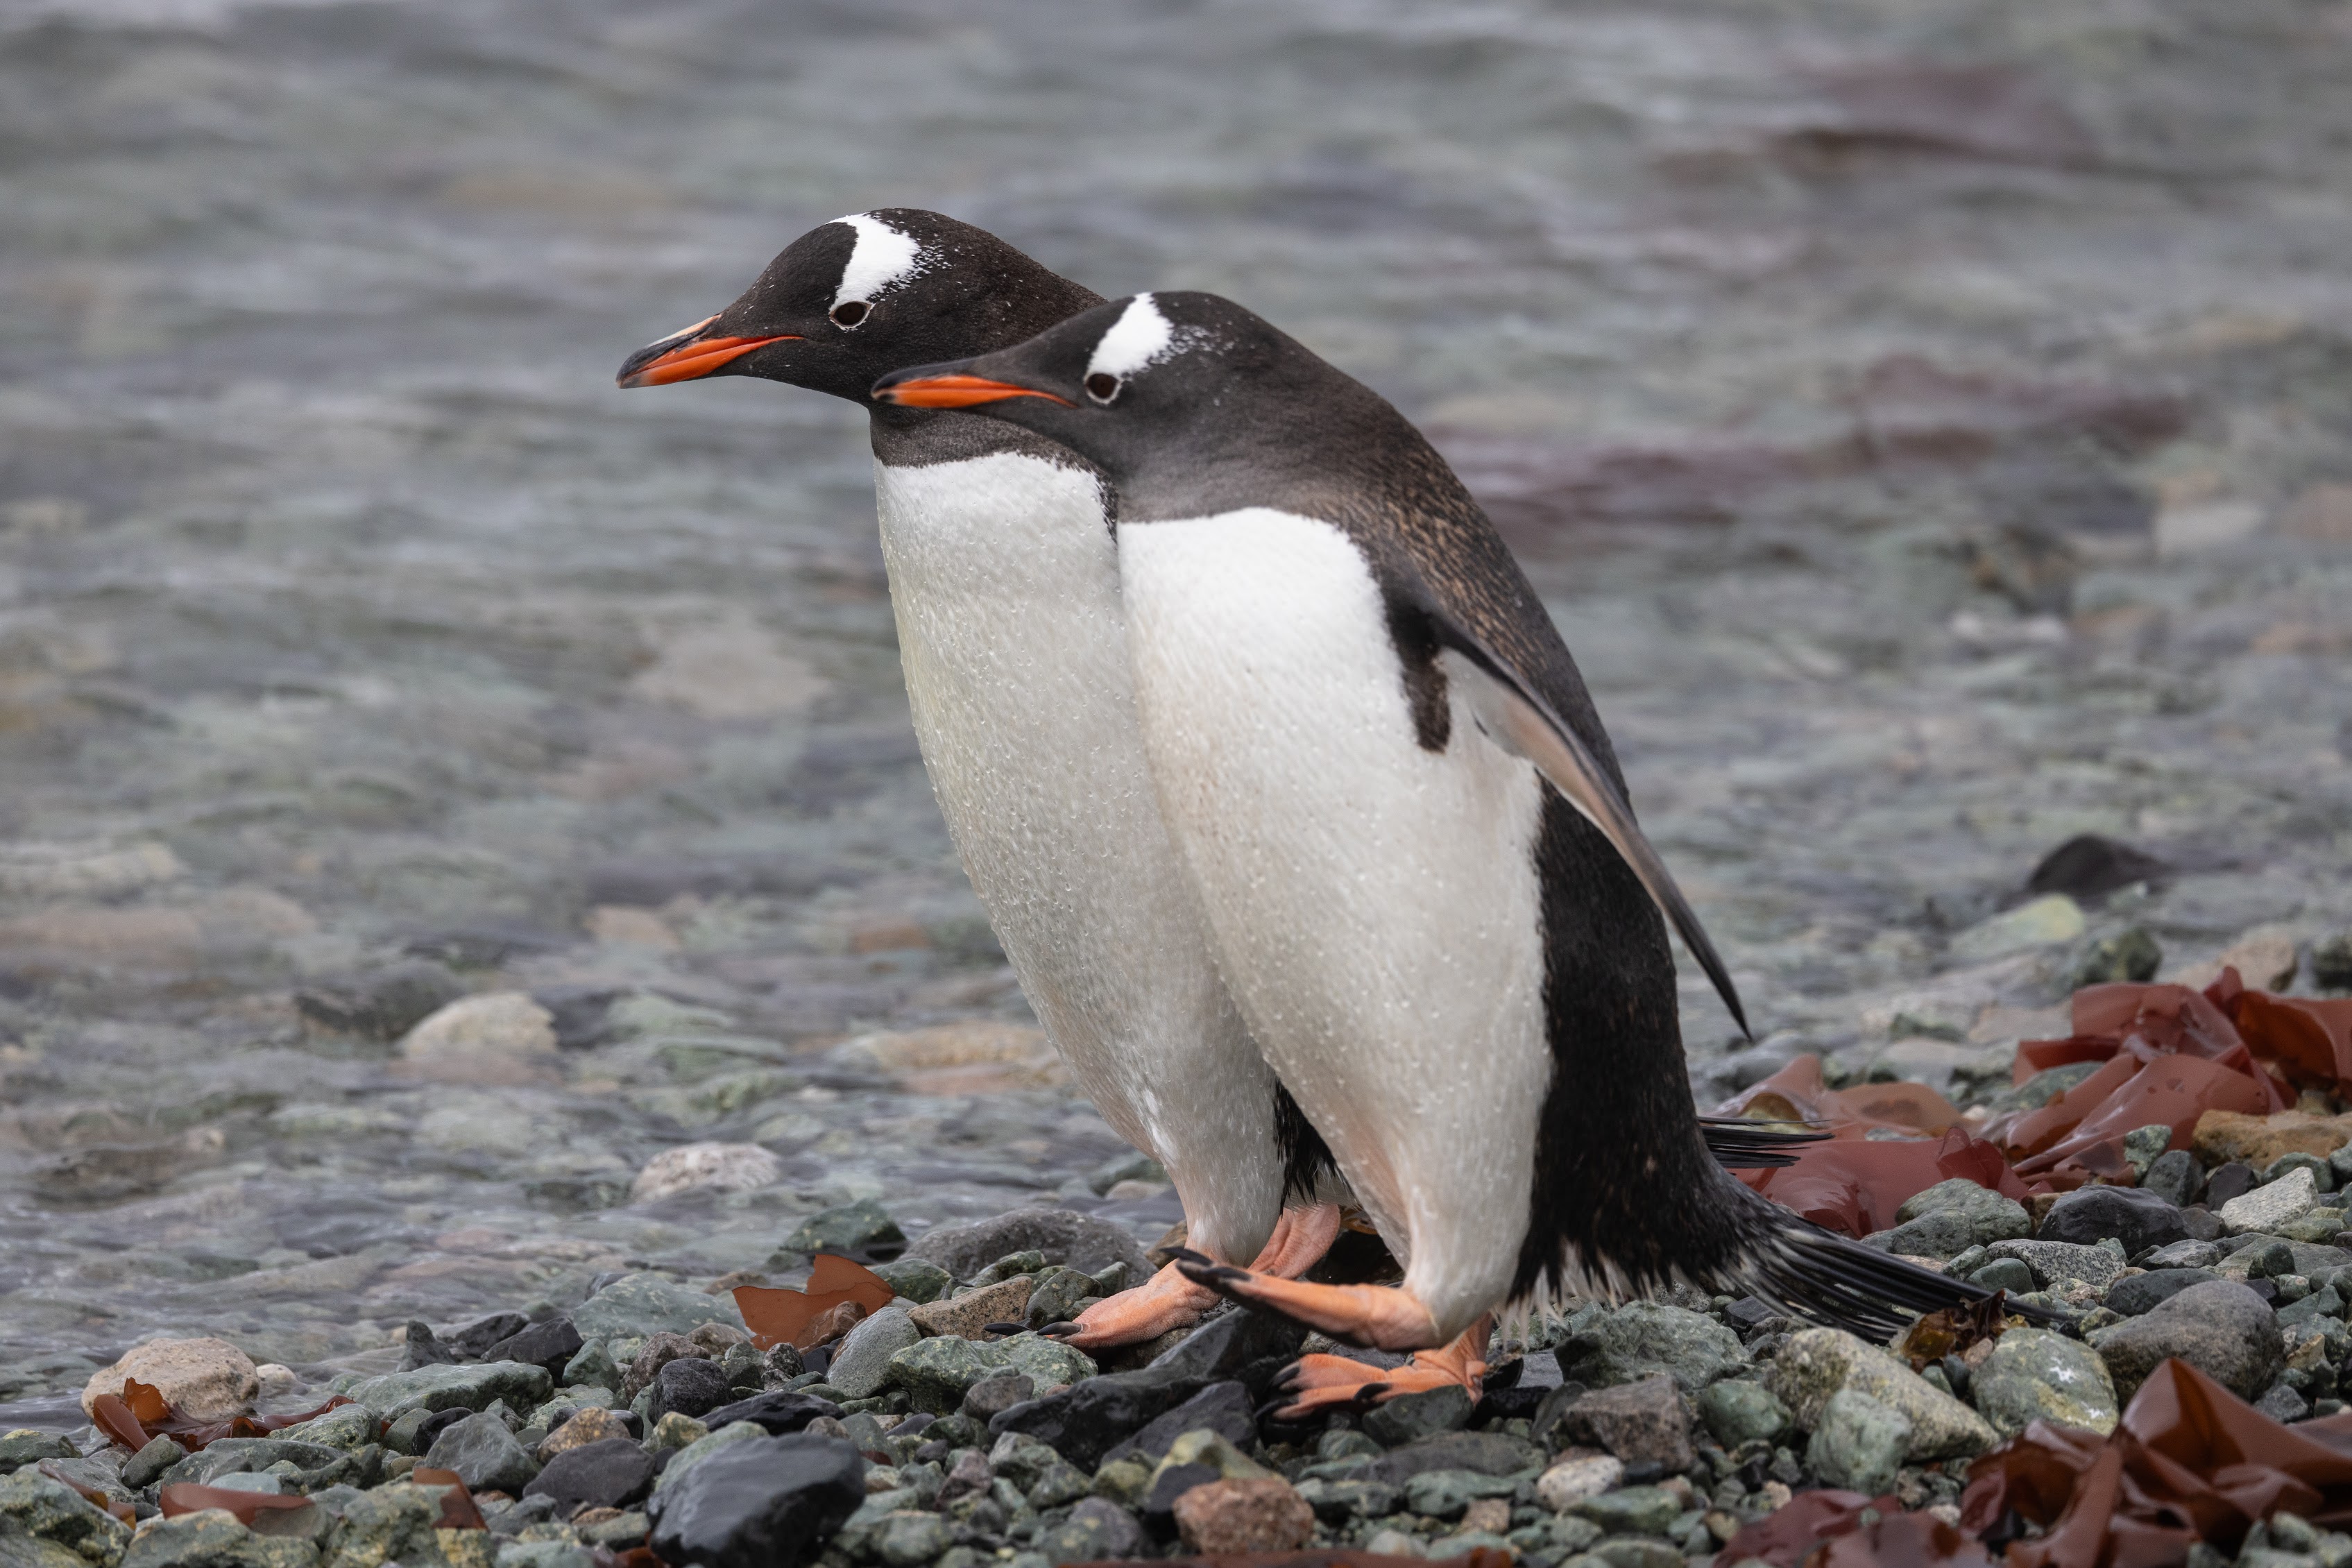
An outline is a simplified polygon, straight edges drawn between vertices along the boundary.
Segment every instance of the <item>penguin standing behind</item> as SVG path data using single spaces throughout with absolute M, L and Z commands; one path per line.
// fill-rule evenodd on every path
M 1391 405 L 1253 314 L 1213 295 L 1166 292 L 1096 307 L 1013 349 L 885 377 L 875 395 L 904 405 L 968 407 L 1065 443 L 1118 487 L 1119 574 L 1145 743 L 1160 804 L 1213 931 L 1223 972 L 1255 1036 L 1406 1270 L 1401 1289 L 1318 1285 L 1194 1259 L 1192 1278 L 1355 1343 L 1429 1352 L 1386 1374 L 1337 1357 L 1308 1357 L 1291 1372 L 1292 1414 L 1365 1394 L 1477 1382 L 1495 1310 L 1579 1293 L 1615 1299 L 1675 1282 L 1762 1297 L 1801 1315 L 1879 1335 L 1920 1311 L 1989 1294 L 1819 1229 L 1736 1183 L 1711 1160 L 1685 1075 L 1665 913 L 1739 1016 L 1724 967 L 1633 817 L 1608 738 L 1566 647 L 1500 538 L 1445 463 Z
M 914 724 L 928 773 L 964 866 L 1034 1011 L 1096 1108 L 1121 1136 L 1161 1162 L 1182 1200 L 1192 1248 L 1278 1277 L 1300 1272 L 1322 1257 L 1339 1229 L 1338 1206 L 1317 1199 L 1329 1163 L 1265 1062 L 1217 974 L 1202 917 L 1159 814 L 1138 728 L 1107 486 L 1066 449 L 999 420 L 870 403 L 866 389 L 891 367 L 1012 345 L 1100 300 L 982 230 L 930 212 L 888 208 L 825 223 L 797 240 L 727 310 L 633 354 L 616 377 L 625 388 L 734 374 L 782 382 L 847 398 L 869 407 L 881 540 Z M 1145 1285 L 1092 1306 L 1063 1332 L 1083 1350 L 1135 1342 L 1191 1323 L 1217 1298 L 1169 1265 Z

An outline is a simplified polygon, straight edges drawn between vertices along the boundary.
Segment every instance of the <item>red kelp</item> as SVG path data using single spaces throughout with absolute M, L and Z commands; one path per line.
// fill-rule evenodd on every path
M 156 1387 L 133 1379 L 126 1379 L 121 1395 L 100 1394 L 91 1400 L 92 1422 L 113 1442 L 136 1451 L 158 1436 L 167 1436 L 193 1453 L 221 1438 L 263 1436 L 313 1419 L 353 1401 L 338 1394 L 314 1409 L 278 1416 L 236 1416 L 221 1422 L 201 1422 L 177 1413 Z
M 1979 1536 L 2013 1513 L 2046 1533 L 2011 1545 L 2005 1561 L 2018 1568 L 2131 1568 L 2179 1563 L 2198 1540 L 2233 1555 L 2253 1523 L 2284 1509 L 2331 1530 L 2352 1526 L 2352 1412 L 2286 1426 L 2273 1421 L 2184 1362 L 2168 1359 L 2148 1377 L 2108 1438 L 2039 1421 L 1971 1466 L 1961 1506 L 1961 1527 Z
M 409 1479 L 414 1484 L 446 1488 L 442 1496 L 442 1509 L 435 1527 L 441 1529 L 483 1530 L 488 1528 L 465 1482 L 454 1470 L 419 1466 L 411 1470 Z
M 1717 1114 L 1780 1121 L 1801 1121 L 1828 1129 L 1835 1135 L 1826 1142 L 1802 1146 L 1786 1167 L 1738 1173 L 1750 1187 L 1819 1225 L 1856 1237 L 1894 1226 L 1900 1205 L 1917 1192 L 1948 1178 L 1963 1177 L 2021 1200 L 2028 1193 L 1997 1147 L 1976 1138 L 1962 1125 L 1959 1110 L 1933 1090 L 1916 1083 L 1866 1084 L 1842 1090 L 1827 1089 L 1817 1056 L 1806 1055 L 1717 1110 Z
M 764 1351 L 787 1343 L 805 1350 L 820 1342 L 809 1332 L 820 1316 L 845 1302 L 856 1302 L 870 1314 L 887 1305 L 896 1295 L 891 1286 L 871 1271 L 844 1257 L 821 1253 L 814 1259 L 812 1274 L 804 1289 L 740 1286 L 731 1293 L 756 1345 Z
M 136 1523 L 136 1512 L 131 1504 L 111 1499 L 103 1489 L 85 1484 L 57 1469 L 50 1461 L 43 1461 L 37 1467 L 38 1474 L 70 1489 L 93 1504 L 125 1523 Z
M 2044 1107 L 2000 1118 L 1986 1126 L 1985 1136 L 2002 1146 L 2021 1174 L 2039 1187 L 2072 1187 L 2092 1178 L 2127 1179 L 2123 1136 L 2139 1127 L 2163 1122 L 2172 1128 L 2171 1148 L 2189 1148 L 2199 1117 L 2213 1109 L 2263 1116 L 2292 1105 L 2294 1094 L 2267 1069 L 2233 1020 L 2233 1011 L 2262 1015 L 2264 1002 L 2303 1022 L 2294 1005 L 2244 991 L 2234 970 L 2225 970 L 2222 978 L 2203 992 L 2175 984 L 2115 984 L 2086 987 L 2073 997 L 2074 1033 L 2068 1039 L 2021 1042 L 2013 1071 L 2018 1083 L 2054 1066 L 2092 1060 L 2104 1063 L 2096 1072 Z M 2248 996 L 2261 998 L 2252 1008 L 2242 1005 Z
M 1967 1568 L 1989 1568 L 1992 1561 L 1983 1548 L 1950 1524 L 1927 1514 L 1906 1514 L 1892 1494 L 1871 1499 L 1856 1492 L 1824 1489 L 1802 1492 L 1770 1515 L 1744 1526 L 1713 1560 L 1717 1568 L 1758 1559 L 1777 1568 L 1912 1568 L 1950 1564 Z
M 171 1519 L 193 1512 L 216 1509 L 232 1513 L 242 1525 L 251 1528 L 262 1513 L 272 1511 L 290 1511 L 309 1505 L 310 1500 L 304 1496 L 261 1493 L 188 1483 L 173 1483 L 161 1488 L 157 1500 L 163 1518 Z

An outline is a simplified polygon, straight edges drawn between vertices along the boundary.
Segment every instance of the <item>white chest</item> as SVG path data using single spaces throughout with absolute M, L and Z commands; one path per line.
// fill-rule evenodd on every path
M 1192 874 L 1233 991 L 1262 1047 L 1325 1135 L 1385 1233 L 1423 1253 L 1433 1244 L 1411 1211 L 1444 1196 L 1457 1230 L 1465 1214 L 1492 1213 L 1499 1226 L 1524 1226 L 1534 1115 L 1551 1069 L 1542 1016 L 1541 892 L 1532 856 L 1543 787 L 1530 766 L 1484 739 L 1456 693 L 1450 744 L 1436 752 L 1420 746 L 1377 583 L 1355 545 L 1328 522 L 1253 508 L 1199 520 L 1129 524 L 1120 530 L 1121 574 L 1146 746 L 1166 819 Z

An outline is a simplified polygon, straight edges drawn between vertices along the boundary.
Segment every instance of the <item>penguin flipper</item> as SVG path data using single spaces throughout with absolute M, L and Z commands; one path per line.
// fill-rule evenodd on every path
M 1422 606 L 1433 622 L 1441 645 L 1459 656 L 1447 664 L 1448 676 L 1460 679 L 1482 728 L 1501 747 L 1531 762 L 1571 806 L 1601 830 L 1633 872 L 1707 974 L 1744 1036 L 1753 1037 L 1738 994 L 1713 942 L 1662 860 L 1639 826 L 1625 798 L 1585 743 L 1510 665 L 1459 621 L 1433 605 Z

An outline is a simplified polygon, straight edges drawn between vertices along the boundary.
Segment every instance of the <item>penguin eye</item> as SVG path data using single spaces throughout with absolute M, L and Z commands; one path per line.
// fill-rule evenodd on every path
M 1087 377 L 1083 384 L 1089 396 L 1098 402 L 1107 404 L 1112 401 L 1120 389 L 1122 383 L 1118 376 L 1105 372 L 1097 372 Z
M 862 300 L 848 300 L 836 305 L 830 312 L 830 319 L 837 325 L 845 329 L 856 327 L 869 313 L 869 304 Z

